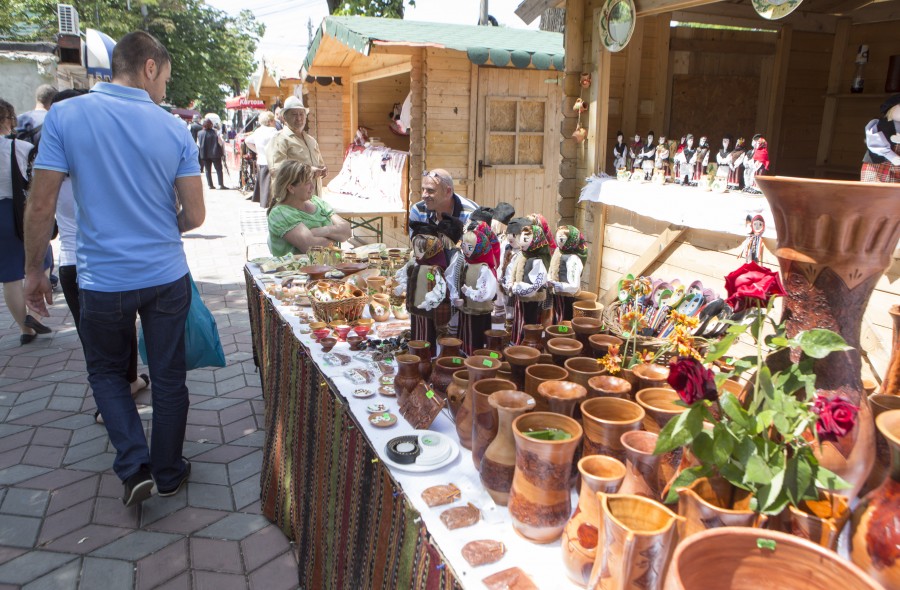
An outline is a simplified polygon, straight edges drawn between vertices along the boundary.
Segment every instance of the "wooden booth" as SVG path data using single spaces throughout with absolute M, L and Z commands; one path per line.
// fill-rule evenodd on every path
M 365 127 L 372 142 L 409 155 L 402 204 L 380 212 L 378 204 L 361 203 L 337 209 L 341 214 L 383 229 L 381 240 L 390 246 L 407 245 L 406 212 L 410 204 L 420 200 L 422 171 L 444 167 L 454 178 L 454 191 L 486 206 L 508 200 L 521 212 L 539 211 L 552 218 L 558 206 L 560 152 L 558 146 L 563 58 L 562 34 L 492 27 L 469 26 L 362 17 L 327 17 L 317 32 L 304 62 L 306 104 L 311 108 L 310 131 L 317 139 L 330 172 L 340 170 L 358 128 Z M 411 105 L 409 135 L 398 135 L 389 129 L 390 116 L 395 104 L 402 105 L 409 95 Z
M 609 302 L 612 288 L 624 274 L 646 274 L 665 279 L 696 280 L 722 293 L 725 275 L 743 262 L 737 258 L 746 235 L 743 225 L 746 212 L 769 210 L 764 197 L 756 204 L 733 192 L 706 198 L 700 188 L 608 186 L 599 202 L 580 201 L 588 177 L 603 172 L 614 175 L 611 148 L 620 129 L 628 142 L 636 132 L 644 139 L 649 131 L 678 140 L 682 135 L 708 136 L 712 152 L 719 149 L 724 133 L 748 139 L 759 133 L 767 139 L 772 175 L 857 180 L 865 147 L 863 129 L 887 97 L 885 83 L 890 55 L 900 53 L 897 35 L 900 7 L 899 0 L 807 0 L 782 19 L 768 20 L 758 15 L 749 0 L 714 2 L 707 0 L 634 0 L 635 25 L 629 41 L 618 53 L 606 49 L 600 23 L 610 9 L 606 0 L 524 0 L 515 11 L 527 23 L 549 8 L 566 8 L 564 95 L 561 113 L 561 176 L 559 222 L 578 224 L 589 238 L 592 257 L 582 281 Z M 900 250 L 872 295 L 861 333 L 870 371 L 877 375 L 887 366 L 891 343 L 890 306 L 900 301 Z M 850 93 L 859 45 L 868 45 L 868 63 L 863 67 L 864 85 L 862 93 Z M 589 106 L 579 118 L 587 133 L 587 140 L 578 144 L 571 136 L 580 120 L 572 106 L 579 97 Z M 776 269 L 774 233 L 766 233 L 764 263 Z M 707 223 L 717 215 L 726 221 L 716 227 Z M 581 84 L 583 74 L 591 74 L 586 87 Z

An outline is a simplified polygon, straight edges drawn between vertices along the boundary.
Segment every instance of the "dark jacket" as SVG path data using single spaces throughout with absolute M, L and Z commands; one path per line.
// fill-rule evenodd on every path
M 204 129 L 198 133 L 198 139 L 199 155 L 201 159 L 210 160 L 217 160 L 223 158 L 224 152 L 219 142 L 219 136 L 215 129 Z

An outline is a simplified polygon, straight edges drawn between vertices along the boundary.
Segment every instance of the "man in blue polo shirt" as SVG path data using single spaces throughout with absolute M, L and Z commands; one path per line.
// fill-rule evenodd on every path
M 161 497 L 177 494 L 189 477 L 190 463 L 181 456 L 189 403 L 186 384 L 184 329 L 191 298 L 190 279 L 180 233 L 200 226 L 205 216 L 197 149 L 188 130 L 157 105 L 164 99 L 172 64 L 166 48 L 151 35 L 139 31 L 128 34 L 117 43 L 112 56 L 112 83 L 98 83 L 89 94 L 56 104 L 46 118 L 25 220 L 26 272 L 25 294 L 29 308 L 47 317 L 47 303 L 52 303 L 50 286 L 40 265 L 51 234 L 59 187 L 67 174 L 71 176 L 77 211 L 76 255 L 81 302 L 80 331 L 92 392 L 116 452 L 113 468 L 124 484 L 123 502 L 129 507 L 150 497 L 154 486 Z M 151 443 L 149 449 L 127 379 L 129 356 L 138 312 L 142 320 L 152 386 L 153 420 Z
M 422 200 L 414 204 L 409 211 L 409 222 L 428 222 L 436 224 L 442 219 L 442 213 L 457 218 L 465 226 L 471 213 L 479 207 L 476 203 L 455 193 L 453 179 L 448 171 L 441 169 L 424 172 L 422 180 Z

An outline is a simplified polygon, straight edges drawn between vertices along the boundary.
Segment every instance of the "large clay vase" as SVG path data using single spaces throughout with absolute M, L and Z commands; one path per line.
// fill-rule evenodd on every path
M 535 408 L 534 399 L 522 391 L 503 390 L 492 393 L 488 398 L 488 403 L 496 410 L 498 417 L 497 435 L 484 452 L 481 463 L 480 476 L 482 484 L 497 505 L 506 506 L 514 473 L 516 456 L 515 441 L 512 430 L 512 421 L 517 417 Z
M 566 360 L 581 354 L 583 346 L 579 341 L 573 338 L 563 337 L 558 338 L 552 338 L 547 341 L 545 345 L 545 349 L 551 356 L 553 363 L 559 366 L 563 366 Z
M 895 305 L 890 308 L 889 312 L 893 322 L 893 339 L 891 356 L 889 362 L 882 385 L 881 393 L 889 395 L 900 396 L 900 305 Z
M 885 587 L 892 590 L 900 588 L 900 410 L 890 410 L 880 414 L 876 420 L 878 430 L 890 444 L 891 462 L 889 477 L 876 489 L 862 499 L 853 511 L 851 546 L 850 552 L 852 561 Z
M 537 406 L 536 411 L 549 411 L 549 405 L 539 395 L 537 389 L 541 383 L 552 380 L 561 381 L 566 380 L 568 376 L 567 370 L 556 365 L 539 363 L 528 366 L 525 370 L 525 384 L 524 391 L 535 398 Z
M 610 375 L 603 374 L 598 376 L 591 377 L 588 381 L 588 394 L 589 398 L 602 397 L 612 397 L 624 399 L 630 399 L 632 390 L 631 385 L 627 380 Z
M 839 536 L 851 515 L 848 499 L 840 494 L 820 490 L 817 500 L 804 500 L 797 506 L 788 506 L 788 517 L 791 533 L 832 550 L 836 550 Z
M 540 324 L 527 324 L 522 327 L 523 333 L 522 340 L 519 344 L 523 346 L 529 346 L 538 350 L 539 352 L 543 352 L 543 338 L 544 326 Z
M 658 433 L 670 420 L 687 411 L 687 407 L 675 404 L 680 398 L 674 389 L 667 388 L 648 388 L 639 390 L 635 395 L 635 400 L 646 412 L 644 423 L 645 430 Z
M 590 397 L 589 380 L 593 377 L 601 375 L 605 372 L 605 368 L 601 365 L 600 366 L 594 358 L 580 356 L 567 359 L 563 365 L 568 372 L 568 380 L 583 386 L 588 389 L 588 393 Z
M 464 369 L 463 359 L 459 357 L 442 357 L 434 361 L 433 369 L 431 375 L 431 388 L 443 399 L 447 400 L 447 391 L 452 381 L 452 377 L 455 372 Z
M 447 388 L 447 395 L 448 407 L 455 422 L 457 418 L 459 409 L 462 405 L 465 399 L 465 395 L 468 387 L 469 374 L 467 369 L 456 370 L 452 375 L 451 383 Z M 459 357 L 450 357 L 454 359 Z
M 642 363 L 633 367 L 632 372 L 638 379 L 639 389 L 654 388 L 663 388 L 668 387 L 667 380 L 669 373 L 668 367 L 654 363 Z
M 406 404 L 407 398 L 422 380 L 419 367 L 421 359 L 415 355 L 406 354 L 396 356 L 397 368 L 397 373 L 394 378 L 394 389 L 398 404 L 403 408 Z
M 573 318 L 571 323 L 577 339 L 582 343 L 585 351 L 591 351 L 589 337 L 595 334 L 599 334 L 602 330 L 602 320 L 598 318 L 594 318 L 586 316 Z
M 432 372 L 432 355 L 433 350 L 430 343 L 424 340 L 412 340 L 407 343 L 409 354 L 416 355 L 421 359 L 419 369 L 422 380 L 428 382 Z
M 498 427 L 498 414 L 496 408 L 489 403 L 488 399 L 491 394 L 504 390 L 515 390 L 514 383 L 504 379 L 491 378 L 480 380 L 473 384 L 472 390 L 473 396 L 472 441 L 472 457 L 476 470 L 480 470 L 484 451 L 497 435 Z
M 617 494 L 596 493 L 599 504 L 602 541 L 599 545 L 587 588 L 594 590 L 658 590 L 662 588 L 663 576 L 677 541 L 677 525 L 683 518 L 657 502 L 643 497 L 626 494 L 621 492 Z
M 502 351 L 508 342 L 509 336 L 505 330 L 497 329 L 490 329 L 485 331 L 485 348 L 497 351 Z
M 528 366 L 536 363 L 540 353 L 537 349 L 527 346 L 511 346 L 504 350 L 506 362 L 510 363 L 512 380 L 516 383 L 517 389 L 524 390 L 525 384 L 525 371 Z
M 890 446 L 887 440 L 881 432 L 876 432 L 876 454 L 874 466 L 863 488 L 861 495 L 865 495 L 879 486 L 883 482 L 890 472 Z M 891 410 L 900 410 L 900 396 L 880 394 L 873 394 L 868 397 L 875 421 L 881 413 Z
M 550 380 L 539 384 L 537 388 L 538 397 L 542 399 L 544 404 L 548 406 L 550 412 L 561 414 L 572 418 L 576 407 L 587 397 L 587 389 L 580 385 L 569 381 L 562 381 Z
M 566 525 L 561 540 L 564 566 L 569 579 L 579 587 L 584 588 L 589 581 L 590 575 L 596 556 L 599 539 L 600 513 L 596 493 L 601 492 L 609 494 L 617 492 L 625 475 L 625 466 L 615 458 L 603 456 L 588 456 L 578 461 L 578 469 L 581 476 L 581 487 L 577 506 L 573 515 Z
M 776 227 L 777 243 L 775 254 L 779 261 L 786 291 L 782 317 L 788 337 L 811 328 L 827 328 L 839 333 L 853 349 L 835 353 L 814 362 L 817 393 L 829 397 L 843 395 L 860 408 L 856 428 L 836 442 L 822 442 L 816 452 L 821 464 L 842 477 L 854 487 L 840 492 L 854 497 L 865 481 L 874 461 L 874 431 L 871 413 L 861 382 L 860 332 L 862 317 L 873 288 L 890 264 L 900 236 L 900 191 L 892 184 L 768 177 L 762 176 L 756 180 L 771 206 Z M 799 362 L 801 350 L 791 351 L 791 362 Z
M 468 384 L 464 398 L 456 413 L 456 428 L 460 443 L 464 448 L 472 450 L 472 422 L 474 414 L 474 384 L 483 379 L 490 379 L 495 377 L 501 363 L 497 360 L 482 356 L 472 356 L 465 359 L 464 364 L 468 374 Z
M 620 440 L 625 452 L 626 476 L 620 489 L 620 493 L 638 495 L 657 500 L 661 499 L 661 493 L 665 485 L 666 481 L 661 478 L 660 467 L 663 457 L 653 454 L 659 435 L 641 430 L 625 431 L 621 436 Z
M 456 357 L 461 356 L 460 352 L 463 342 L 457 338 L 449 337 L 442 337 L 437 340 L 437 343 L 440 348 L 440 352 L 437 358 L 448 357 Z
M 611 345 L 619 346 L 620 353 L 623 352 L 622 347 L 625 343 L 622 339 L 615 336 L 604 334 L 593 334 L 588 339 L 591 347 L 597 357 L 601 357 L 606 356 Z
M 640 430 L 646 412 L 637 404 L 628 400 L 610 397 L 585 400 L 581 405 L 581 412 L 584 431 L 583 456 L 596 455 L 605 455 L 613 457 L 624 463 L 626 459 L 625 448 L 622 443 L 622 435 L 627 432 Z
M 678 513 L 686 519 L 679 525 L 679 536 L 681 540 L 708 529 L 724 527 L 761 527 L 767 522 L 767 517 L 750 509 L 751 496 L 747 491 L 737 488 L 724 479 L 718 477 L 698 478 L 690 486 L 677 489 L 678 497 Z
M 526 539 L 538 543 L 551 543 L 559 538 L 571 514 L 571 475 L 573 458 L 576 450 L 581 443 L 582 428 L 574 419 L 558 414 L 543 412 L 531 412 L 517 417 L 513 422 L 512 428 L 516 443 L 516 465 L 510 492 L 508 507 L 514 530 Z M 525 433 L 557 428 L 571 436 L 565 440 L 544 440 L 527 436 Z
M 813 590 L 828 589 L 851 590 L 884 590 L 856 566 L 835 553 L 804 539 L 788 534 L 770 530 L 739 527 L 724 527 L 701 532 L 680 543 L 675 551 L 665 575 L 664 590 Z

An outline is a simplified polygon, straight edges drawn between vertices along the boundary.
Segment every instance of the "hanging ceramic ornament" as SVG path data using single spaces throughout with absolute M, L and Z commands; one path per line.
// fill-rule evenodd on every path
M 778 20 L 788 15 L 792 12 L 801 4 L 802 0 L 752 0 L 752 4 L 757 13 L 764 18 L 770 20 Z
M 606 0 L 601 12 L 599 27 L 600 40 L 606 49 L 611 52 L 617 52 L 622 50 L 630 40 L 635 28 L 636 12 L 633 0 Z M 800 0 L 796 0 L 798 4 Z

